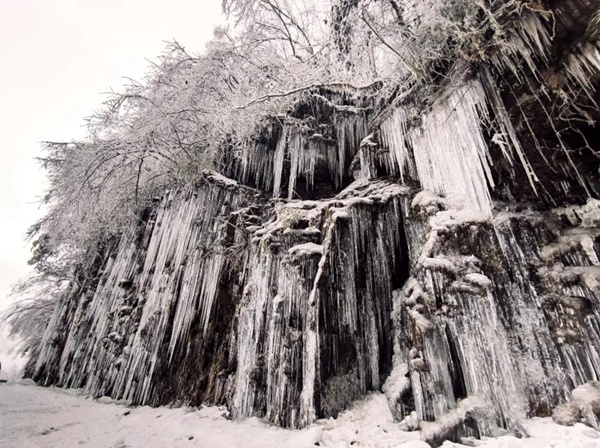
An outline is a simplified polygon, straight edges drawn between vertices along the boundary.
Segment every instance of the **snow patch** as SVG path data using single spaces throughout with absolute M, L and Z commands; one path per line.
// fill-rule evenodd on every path
M 314 243 L 306 243 L 294 246 L 287 251 L 291 255 L 301 256 L 322 255 L 323 251 L 323 246 Z
M 399 420 L 403 417 L 401 407 L 403 403 L 404 394 L 410 390 L 410 380 L 408 377 L 408 366 L 404 363 L 400 363 L 395 366 L 384 384 L 382 389 L 387 399 L 390 410 L 396 419 Z

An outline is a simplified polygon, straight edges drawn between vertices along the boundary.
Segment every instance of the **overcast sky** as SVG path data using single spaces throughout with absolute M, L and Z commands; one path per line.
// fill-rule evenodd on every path
M 41 215 L 36 202 L 44 192 L 45 178 L 34 159 L 38 155 L 41 141 L 67 141 L 84 136 L 83 119 L 94 111 L 104 99 L 101 93 L 109 91 L 111 87 L 117 90 L 123 85 L 123 77 L 142 78 L 149 64 L 146 59 L 154 60 L 163 50 L 165 40 L 177 39 L 189 52 L 201 52 L 211 36 L 214 26 L 223 20 L 220 13 L 221 0 L 0 0 L 0 309 L 6 307 L 11 285 L 28 273 L 29 250 L 24 239 L 25 230 Z M 8 344 L 5 335 L 0 334 L 0 357 L 4 369 L 8 369 L 6 352 Z

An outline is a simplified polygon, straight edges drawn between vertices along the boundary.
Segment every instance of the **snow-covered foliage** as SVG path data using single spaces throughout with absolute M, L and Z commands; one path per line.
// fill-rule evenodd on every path
M 54 311 L 58 299 L 64 291 L 62 289 L 56 290 L 52 287 L 49 281 L 43 291 L 36 290 L 33 297 L 22 297 L 15 302 L 10 307 L 0 318 L 0 326 L 8 325 L 9 329 L 9 335 L 17 338 L 21 342 L 17 345 L 19 353 L 35 358 L 38 354 L 38 350 L 41 343 L 45 329 Z

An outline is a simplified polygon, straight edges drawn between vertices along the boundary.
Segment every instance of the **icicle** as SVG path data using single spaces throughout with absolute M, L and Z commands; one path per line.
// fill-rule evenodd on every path
M 483 65 L 480 70 L 479 75 L 490 105 L 494 111 L 501 133 L 508 136 L 510 142 L 520 161 L 522 166 L 525 171 L 531 186 L 535 194 L 537 194 L 536 183 L 538 180 L 530 164 L 520 143 L 519 139 L 508 114 L 501 99 L 496 85 L 487 66 Z M 512 155 L 502 148 L 505 159 L 512 163 Z
M 502 47 L 499 51 L 494 52 L 490 58 L 491 64 L 503 70 L 508 69 L 521 83 L 528 76 L 523 67 L 526 66 L 534 77 L 539 81 L 539 71 L 538 66 L 535 61 L 536 57 L 540 58 L 542 62 L 547 63 L 549 50 L 551 46 L 551 40 L 546 28 L 538 15 L 533 13 L 529 13 L 518 24 L 515 32 Z
M 528 13 L 524 19 L 519 22 L 517 29 L 522 39 L 534 53 L 545 61 L 548 59 L 548 52 L 552 42 L 547 30 L 538 14 Z
M 241 164 L 241 172 L 240 179 L 245 184 L 253 184 L 261 188 L 268 188 L 272 185 L 273 167 L 273 155 L 264 144 L 258 143 L 244 148 Z
M 407 176 L 415 176 L 415 171 L 412 154 L 408 146 L 406 141 L 408 118 L 405 108 L 396 108 L 391 117 L 382 124 L 381 129 L 381 135 L 383 144 L 390 149 L 397 165 L 399 167 L 401 179 L 404 183 L 405 171 Z
M 287 145 L 288 128 L 286 124 L 283 124 L 282 128 L 282 132 L 278 141 L 274 157 L 274 162 L 273 170 L 274 174 L 273 191 L 273 197 L 277 198 L 280 196 L 281 188 L 281 184 L 283 173 L 284 160 L 285 156 L 285 152 Z
M 407 113 L 400 109 L 395 111 L 391 119 L 382 126 L 382 135 L 393 153 L 402 173 L 407 165 L 410 173 L 410 157 L 411 151 L 414 158 L 417 175 L 424 189 L 461 199 L 467 207 L 481 210 L 489 214 L 492 207 L 488 184 L 493 188 L 494 184 L 489 165 L 490 157 L 481 129 L 481 121 L 486 118 L 486 96 L 480 83 L 475 80 L 455 89 L 444 98 L 434 104 L 431 111 L 422 115 L 420 128 L 407 130 Z
M 336 112 L 334 119 L 334 123 L 337 139 L 337 166 L 330 164 L 329 168 L 334 178 L 336 188 L 341 188 L 343 178 L 350 163 L 359 150 L 361 142 L 367 133 L 367 122 L 364 112 L 358 113 L 346 113 Z
M 304 151 L 305 141 L 302 135 L 299 131 L 295 131 L 290 139 L 288 149 L 291 161 L 290 166 L 290 173 L 288 189 L 288 198 L 292 199 L 294 196 L 297 178 L 305 156 Z
M 416 176 L 424 188 L 446 196 L 461 199 L 467 208 L 474 208 L 490 214 L 492 207 L 490 191 L 494 186 L 490 165 L 492 161 L 482 130 L 485 123 L 490 123 L 487 108 L 488 103 L 494 112 L 497 132 L 494 138 L 506 159 L 511 163 L 515 151 L 525 171 L 533 191 L 537 194 L 537 178 L 527 158 L 487 67 L 483 65 L 478 78 L 454 89 L 432 106 L 431 111 L 422 114 L 420 128 L 409 128 L 406 108 L 397 108 L 390 118 L 381 125 L 382 142 L 390 149 L 403 179 L 405 174 Z M 411 167 L 414 159 L 415 168 Z
M 591 101 L 596 104 L 594 97 L 595 89 L 591 79 L 600 72 L 600 51 L 598 44 L 586 43 L 578 46 L 578 51 L 570 54 L 565 63 L 565 68 L 567 75 L 572 82 L 577 84 L 583 88 L 586 94 Z M 573 97 L 577 96 L 573 89 L 569 84 L 569 88 Z

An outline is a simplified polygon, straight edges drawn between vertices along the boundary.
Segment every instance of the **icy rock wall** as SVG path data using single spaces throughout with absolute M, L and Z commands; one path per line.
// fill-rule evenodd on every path
M 362 140 L 367 132 L 371 108 L 367 102 L 354 99 L 329 91 L 326 97 L 317 93 L 309 95 L 287 116 L 279 117 L 267 126 L 256 139 L 248 143 L 239 162 L 227 174 L 243 183 L 272 193 L 273 197 L 286 197 L 290 199 L 306 198 L 314 195 L 314 190 L 330 185 L 327 196 L 332 197 L 351 182 L 349 168 L 358 151 Z
M 548 185 L 558 184 L 565 196 L 560 202 L 580 204 L 595 193 L 593 181 L 598 165 L 568 145 L 545 106 L 560 96 L 596 101 L 596 79 L 600 71 L 597 43 L 579 43 L 556 60 L 547 25 L 539 17 L 527 12 L 505 52 L 474 68 L 458 62 L 447 72 L 449 83 L 434 90 L 425 102 L 393 103 L 385 120 L 375 122 L 371 102 L 332 92 L 309 91 L 285 117 L 274 117 L 234 160 L 224 157 L 222 175 L 210 174 L 197 187 L 167 193 L 127 234 L 114 241 L 79 274 L 70 291 L 58 305 L 44 337 L 34 376 L 40 383 L 83 388 L 95 396 L 108 395 L 137 404 L 202 403 L 227 404 L 234 418 L 261 417 L 281 426 L 304 427 L 320 417 L 335 416 L 369 390 L 384 390 L 395 417 L 408 429 L 422 428 L 424 438 L 437 445 L 449 437 L 495 435 L 499 426 L 520 435 L 519 419 L 528 415 L 549 415 L 551 408 L 566 401 L 574 387 L 599 378 L 600 364 L 598 202 L 553 211 Z M 550 93 L 536 84 L 550 62 L 568 82 Z M 538 212 L 525 212 L 518 183 L 546 199 L 535 202 Z M 510 191 L 517 206 L 499 202 L 499 185 Z M 552 135 L 545 142 L 534 137 L 550 128 Z M 521 92 L 511 92 L 508 83 L 520 84 Z
M 146 221 L 133 227 L 104 261 L 97 285 L 82 285 L 82 290 L 67 296 L 60 302 L 48 327 L 37 363 L 35 378 L 40 382 L 84 389 L 96 396 L 108 395 L 135 403 L 154 404 L 166 401 L 184 400 L 199 387 L 195 384 L 186 384 L 192 390 L 186 390 L 184 378 L 176 375 L 178 367 L 185 364 L 187 357 L 193 357 L 198 365 L 208 362 L 202 358 L 211 354 L 213 339 L 227 335 L 227 328 L 212 328 L 219 313 L 226 313 L 222 303 L 216 305 L 225 258 L 218 241 L 226 236 L 228 227 L 222 220 L 254 196 L 254 191 L 239 188 L 234 182 L 215 175 L 204 181 L 204 185 L 196 190 L 174 191 L 167 194 Z M 204 342 L 195 347 L 190 343 L 190 330 Z
M 239 312 L 236 388 L 232 403 L 233 415 L 239 418 L 264 414 L 271 422 L 296 427 L 305 426 L 320 416 L 335 416 L 355 399 L 369 391 L 379 389 L 391 367 L 392 341 L 391 314 L 392 290 L 407 278 L 408 260 L 402 230 L 402 208 L 409 190 L 396 184 L 379 181 L 354 183 L 335 198 L 321 201 L 294 201 L 278 207 L 276 215 L 262 226 L 250 227 L 252 244 L 248 266 L 249 272 Z
M 400 287 L 408 275 L 408 259 L 403 231 L 403 211 L 410 189 L 383 180 L 355 182 L 334 198 L 315 201 L 292 201 L 272 208 L 259 193 L 218 175 L 211 175 L 196 189 L 168 193 L 149 216 L 116 244 L 101 263 L 96 285 L 89 282 L 61 301 L 49 326 L 37 362 L 35 378 L 42 383 L 82 388 L 96 396 L 109 395 L 135 404 L 190 403 L 227 403 L 235 419 L 260 416 L 280 425 L 302 428 L 322 416 L 335 416 L 367 391 L 379 389 L 392 366 L 392 291 Z
M 432 435 L 432 442 L 439 443 L 446 437 L 494 435 L 494 427 L 503 427 L 519 434 L 518 420 L 527 416 L 548 416 L 553 407 L 567 400 L 575 387 L 597 379 L 600 371 L 598 352 L 600 331 L 599 285 L 598 202 L 591 200 L 586 206 L 551 211 L 543 214 L 507 212 L 499 213 L 490 218 L 480 212 L 446 210 L 446 201 L 421 192 L 413 201 L 410 223 L 421 228 L 420 233 L 427 234 L 426 240 L 409 240 L 415 255 L 411 277 L 402 290 L 396 292 L 394 305 L 395 335 L 395 368 L 385 388 L 392 409 L 400 421 L 414 411 L 421 422 L 441 421 L 461 405 L 460 400 L 477 398 L 481 412 L 472 416 L 471 425 L 463 425 L 450 430 L 421 423 Z M 442 439 L 435 439 L 441 432 L 445 434 Z
M 572 128 L 569 123 L 576 118 L 593 126 L 595 119 L 583 109 L 597 110 L 598 100 L 597 82 L 600 75 L 600 54 L 597 39 L 588 39 L 572 26 L 584 29 L 588 25 L 585 20 L 597 6 L 586 0 L 565 2 L 561 5 L 553 5 L 547 17 L 555 17 L 553 26 L 538 14 L 526 13 L 509 32 L 507 40 L 501 50 L 491 53 L 486 61 L 475 66 L 457 61 L 440 82 L 445 86 L 430 94 L 425 87 L 408 89 L 396 99 L 395 105 L 361 147 L 362 177 L 371 177 L 382 170 L 401 177 L 418 181 L 422 187 L 460 202 L 468 208 L 478 209 L 491 216 L 494 199 L 521 201 L 526 194 L 529 200 L 557 205 L 570 199 L 574 190 L 588 197 L 597 197 L 600 193 L 597 177 L 598 158 L 580 147 L 591 149 L 589 142 L 597 138 L 594 131 L 583 126 Z M 566 19 L 564 10 L 578 11 L 576 18 Z

